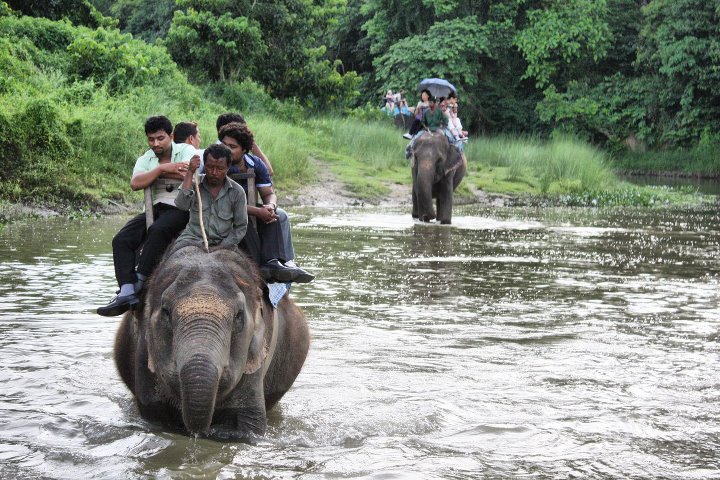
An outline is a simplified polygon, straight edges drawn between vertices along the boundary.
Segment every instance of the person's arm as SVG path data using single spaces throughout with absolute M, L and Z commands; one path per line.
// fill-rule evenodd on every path
M 247 214 L 255 217 L 266 223 L 271 223 L 278 220 L 275 212 L 277 205 L 277 198 L 271 185 L 267 187 L 258 187 L 258 191 L 263 201 L 263 206 L 261 207 L 252 206 L 248 203 L 247 210 Z
M 233 228 L 230 234 L 220 242 L 221 245 L 237 245 L 245 236 L 247 229 L 248 221 L 246 197 L 241 188 L 238 192 L 236 189 L 236 198 L 233 204 Z
M 178 209 L 186 211 L 190 210 L 195 193 L 192 187 L 192 180 L 195 172 L 199 166 L 200 162 L 199 156 L 195 155 L 192 159 L 185 174 L 182 184 L 175 199 L 175 204 Z
M 161 177 L 182 180 L 185 173 L 188 167 L 188 163 L 174 163 L 170 162 L 161 164 L 149 171 L 145 172 L 137 172 L 133 174 L 130 184 L 132 190 L 141 190 L 153 184 L 157 178 Z
M 426 129 L 429 129 L 429 124 L 428 120 L 429 116 L 429 111 L 426 111 L 422 116 L 421 122 L 423 127 Z
M 269 160 L 266 156 L 262 151 L 257 143 L 253 142 L 252 146 L 251 151 L 254 155 L 261 159 L 267 168 L 269 175 L 271 176 L 275 175 L 271 164 Z

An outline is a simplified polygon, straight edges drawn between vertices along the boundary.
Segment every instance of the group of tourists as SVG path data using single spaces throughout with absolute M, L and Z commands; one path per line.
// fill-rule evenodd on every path
M 393 116 L 402 115 L 411 115 L 411 113 L 403 90 L 400 90 L 394 93 L 390 90 L 388 90 L 383 98 L 381 110 L 388 114 Z
M 286 212 L 277 206 L 277 199 L 272 182 L 272 166 L 257 144 L 242 115 L 235 113 L 219 115 L 216 124 L 218 141 L 200 151 L 200 132 L 195 122 L 181 122 L 174 127 L 166 116 L 154 116 L 147 119 L 144 128 L 149 149 L 137 159 L 130 182 L 133 191 L 151 187 L 154 222 L 146 229 L 146 214 L 142 213 L 131 219 L 113 238 L 112 245 L 115 274 L 120 289 L 110 303 L 97 309 L 98 314 L 106 316 L 119 315 L 138 305 L 142 289 L 169 245 L 175 240 L 175 249 L 191 245 L 237 246 L 256 262 L 265 281 L 269 284 L 308 283 L 315 277 L 296 265 L 289 218 Z M 256 203 L 254 198 L 247 198 L 248 186 L 246 178 L 236 182 L 227 175 L 244 172 L 254 168 L 256 188 L 262 201 Z M 158 182 L 162 178 L 177 182 Z M 254 217 L 256 222 L 249 222 L 247 217 Z M 197 185 L 193 181 L 197 172 Z
M 425 89 L 420 92 L 420 100 L 414 110 L 414 120 L 408 132 L 402 136 L 409 140 L 423 130 L 436 131 L 440 129 L 446 129 L 450 135 L 449 138 L 453 143 L 466 142 L 468 137 L 468 132 L 464 130 L 460 119 L 458 116 L 458 102 L 457 95 L 454 91 L 449 92 L 448 96 L 437 98 L 433 96 L 429 90 Z

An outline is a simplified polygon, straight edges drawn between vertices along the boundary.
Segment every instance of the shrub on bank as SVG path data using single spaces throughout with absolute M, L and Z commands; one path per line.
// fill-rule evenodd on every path
M 73 26 L 65 21 L 53 21 L 41 18 L 5 16 L 0 19 L 0 197 L 14 201 L 27 200 L 38 202 L 82 202 L 97 203 L 106 197 L 124 201 L 129 198 L 128 178 L 135 158 L 147 148 L 142 128 L 145 117 L 163 113 L 176 121 L 197 117 L 204 108 L 213 108 L 202 100 L 198 89 L 190 85 L 163 49 L 145 44 L 113 30 L 95 30 Z

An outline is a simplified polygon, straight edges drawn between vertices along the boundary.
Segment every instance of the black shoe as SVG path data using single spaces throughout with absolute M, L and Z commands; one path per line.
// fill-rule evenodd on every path
M 284 263 L 286 267 L 296 270 L 297 274 L 291 282 L 298 283 L 309 283 L 314 280 L 315 276 L 294 264 L 294 261 L 288 261 Z
M 307 283 L 313 280 L 315 277 L 299 267 L 293 266 L 285 266 L 276 259 L 272 259 L 261 266 L 260 269 L 266 282 L 271 283 L 291 283 L 295 282 L 300 283 Z
M 131 294 L 126 296 L 116 296 L 108 305 L 97 308 L 97 314 L 104 316 L 115 316 L 123 314 L 129 309 L 139 303 L 139 300 L 135 294 Z
M 263 264 L 260 268 L 262 274 L 265 281 L 269 283 L 277 283 L 275 282 L 285 283 L 290 282 L 295 273 L 293 269 L 283 265 L 276 259 L 272 259 Z

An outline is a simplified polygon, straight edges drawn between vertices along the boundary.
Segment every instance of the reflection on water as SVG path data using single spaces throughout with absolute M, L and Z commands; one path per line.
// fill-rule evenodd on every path
M 720 476 L 717 458 L 720 431 L 719 352 L 720 215 L 717 210 L 674 211 L 563 209 L 486 209 L 464 206 L 455 212 L 452 226 L 414 224 L 405 210 L 298 210 L 293 218 L 299 263 L 318 274 L 314 284 L 293 286 L 292 294 L 307 314 L 313 337 L 310 355 L 295 385 L 269 417 L 268 435 L 256 445 L 225 444 L 168 433 L 142 420 L 113 366 L 112 343 L 118 319 L 95 316 L 94 309 L 114 294 L 110 238 L 126 219 L 36 221 L 5 227 L 0 236 L 0 478 L 354 478 L 603 477 L 711 478 Z

